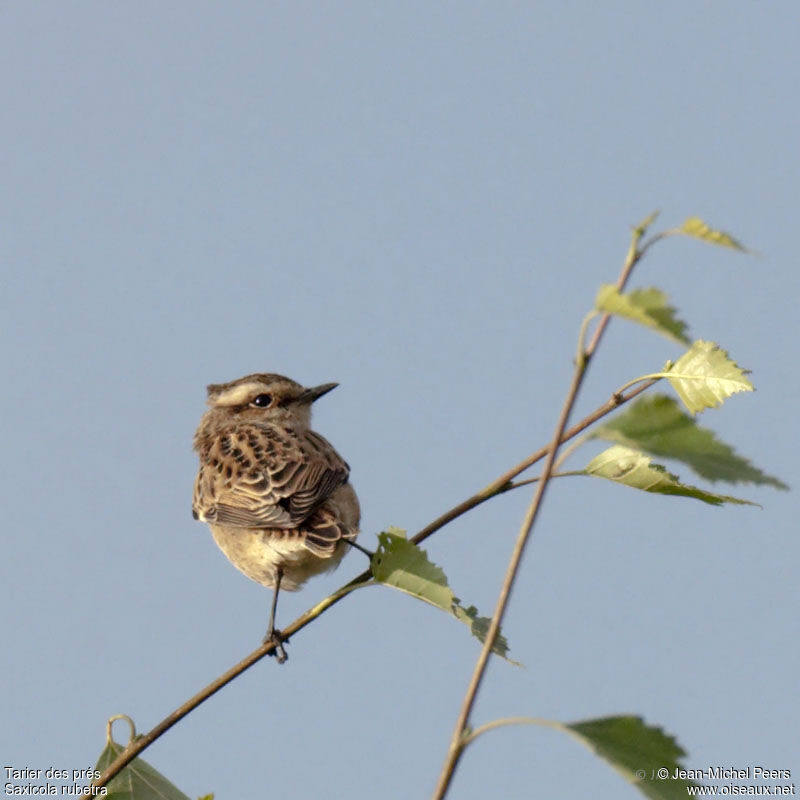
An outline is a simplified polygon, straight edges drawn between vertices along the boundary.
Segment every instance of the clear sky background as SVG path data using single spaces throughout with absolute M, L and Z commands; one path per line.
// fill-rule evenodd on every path
M 196 464 L 190 440 L 205 403 L 205 385 L 256 371 L 282 372 L 306 384 L 341 382 L 316 408 L 315 425 L 348 459 L 363 508 L 363 545 L 391 524 L 415 531 L 548 441 L 569 379 L 577 329 L 600 284 L 616 280 L 633 224 L 660 207 L 662 228 L 697 214 L 759 252 L 750 257 L 682 238 L 665 241 L 637 270 L 632 286 L 662 286 L 698 338 L 718 340 L 752 376 L 758 393 L 737 396 L 701 420 L 762 468 L 796 487 L 797 372 L 800 8 L 795 1 L 482 3 L 24 2 L 0 9 L 0 243 L 3 443 L 2 766 L 73 769 L 95 764 L 108 716 L 125 711 L 143 732 L 260 643 L 270 594 L 233 569 L 189 511 Z M 718 485 L 765 508 L 714 508 L 690 500 L 646 495 L 596 480 L 573 477 L 551 486 L 504 628 L 522 669 L 493 662 L 473 721 L 526 713 L 568 721 L 626 712 L 663 726 L 690 752 L 685 765 L 790 769 L 800 779 L 797 721 L 800 650 L 796 492 Z M 406 596 L 378 587 L 353 595 L 292 640 L 287 666 L 265 659 L 148 749 L 144 757 L 192 797 L 420 798 L 431 792 L 479 647 L 460 624 Z M 509 728 L 485 737 L 466 754 L 452 790 L 453 798 L 638 797 L 637 791 L 575 742 L 547 729 Z M 426 547 L 462 599 L 489 614 L 530 493 L 524 489 L 489 503 L 432 538 Z M 679 355 L 680 348 L 625 322 L 613 323 L 576 411 L 592 410 L 622 383 Z M 338 571 L 281 600 L 278 619 L 285 624 L 364 568 L 363 555 L 350 553 Z M 578 468 L 600 448 L 587 448 L 570 463 Z

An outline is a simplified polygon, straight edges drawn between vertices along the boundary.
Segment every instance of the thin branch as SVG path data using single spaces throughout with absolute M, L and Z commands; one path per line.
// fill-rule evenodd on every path
M 412 542 L 419 543 L 448 523 L 485 501 L 501 493 L 508 482 L 546 456 L 549 446 L 540 449 L 498 478 L 482 490 L 446 512 L 423 529 L 412 538 Z M 572 438 L 621 405 L 644 391 L 657 381 L 653 380 L 643 385 L 637 390 L 624 397 L 620 391 L 615 392 L 606 403 L 563 434 L 559 444 Z M 641 227 L 634 230 L 631 242 L 623 268 L 617 282 L 617 290 L 622 291 L 634 267 L 652 245 L 668 234 L 664 233 L 655 234 L 639 248 L 639 243 L 645 231 Z M 576 355 L 576 370 L 581 370 L 585 372 L 610 319 L 610 313 L 604 313 L 587 348 Z M 589 324 L 597 314 L 596 310 L 587 314 L 581 324 L 579 339 L 579 345 L 583 345 Z
M 656 373 L 652 373 L 640 376 L 625 383 L 613 394 L 618 395 L 620 394 L 630 387 L 642 382 L 649 382 L 649 386 L 653 383 L 668 377 L 676 377 L 680 378 L 689 377 L 697 377 L 695 376 L 684 376 L 679 373 L 660 372 Z
M 104 786 L 143 751 L 185 716 L 247 669 L 274 651 L 277 642 L 269 641 L 258 648 L 205 687 L 170 714 L 147 733 L 130 741 L 128 745 L 106 769 L 90 786 L 98 788 Z M 371 584 L 371 571 L 366 570 L 340 589 L 320 602 L 289 625 L 280 630 L 285 641 L 309 624 L 320 615 L 355 590 Z M 96 795 L 88 792 L 81 796 L 80 800 L 92 800 Z
M 489 731 L 502 727 L 516 725 L 535 725 L 550 728 L 561 731 L 565 730 L 566 726 L 562 723 L 552 720 L 542 718 L 518 716 L 514 717 L 497 719 L 484 724 L 478 727 L 473 730 L 463 738 L 462 745 L 465 748 L 481 735 Z
M 559 451 L 559 455 L 554 464 L 554 470 L 559 470 L 563 464 L 569 457 L 571 455 L 589 439 L 588 435 L 575 438 L 567 447 L 562 447 Z M 619 396 L 618 391 L 613 396 Z
M 546 456 L 549 450 L 549 446 L 539 449 L 484 488 L 446 512 L 418 532 L 410 541 L 418 544 L 447 524 L 478 505 L 507 490 L 513 479 Z M 562 434 L 561 444 L 573 438 L 602 418 L 639 395 L 658 381 L 654 380 L 641 385 L 626 394 L 615 393 L 607 401 Z
M 553 467 L 556 454 L 565 428 L 569 413 L 573 407 L 589 358 L 577 365 L 567 396 L 562 408 L 541 476 L 517 537 L 501 587 L 495 610 L 456 721 L 449 748 L 433 796 L 434 800 L 442 800 L 447 792 L 456 768 L 464 751 L 463 739 L 477 695 L 484 677 L 490 654 L 504 617 L 510 595 L 531 530 L 537 516 Z
M 453 776 L 464 750 L 464 738 L 477 695 L 484 677 L 491 652 L 506 611 L 511 591 L 517 576 L 522 557 L 544 497 L 568 420 L 589 365 L 607 327 L 611 315 L 604 313 L 583 356 L 576 359 L 574 374 L 559 416 L 541 475 L 517 537 L 502 584 L 494 613 L 461 706 L 447 752 L 433 796 L 433 800 L 442 800 L 450 787 Z M 628 252 L 617 283 L 618 290 L 622 291 L 635 265 L 642 256 L 638 247 L 644 231 L 640 228 L 634 230 Z
M 188 700 L 147 733 L 132 741 L 91 785 L 97 788 L 105 785 L 136 757 L 185 716 L 247 669 L 274 651 L 275 643 L 269 642 L 259 647 Z M 443 514 L 416 534 L 410 541 L 418 543 L 427 538 L 450 522 L 482 503 L 517 486 L 511 480 L 547 455 L 548 448 L 541 448 L 477 493 Z M 345 585 L 299 617 L 295 621 L 281 629 L 282 634 L 287 638 L 298 632 L 357 588 L 373 584 L 371 572 L 368 568 Z M 597 409 L 563 434 L 562 442 L 576 436 L 595 422 L 629 401 L 648 388 L 656 381 L 636 388 L 626 395 L 613 396 Z M 94 796 L 86 792 L 79 800 L 91 800 Z

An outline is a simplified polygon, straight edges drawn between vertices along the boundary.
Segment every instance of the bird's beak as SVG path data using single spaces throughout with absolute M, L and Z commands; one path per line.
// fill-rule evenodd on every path
M 337 383 L 329 383 L 306 389 L 301 398 L 302 401 L 305 401 L 310 403 L 315 401 L 335 388 L 340 384 Z

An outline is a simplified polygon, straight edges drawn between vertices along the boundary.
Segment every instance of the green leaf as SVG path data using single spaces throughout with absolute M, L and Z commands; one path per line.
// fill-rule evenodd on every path
M 710 341 L 696 340 L 677 362 L 673 363 L 662 375 L 667 378 L 687 408 L 693 414 L 705 409 L 719 406 L 725 399 L 738 392 L 755 390 L 752 384 L 746 377 L 748 371 L 742 369 L 728 357 L 727 353 L 716 344 Z
M 680 227 L 676 229 L 678 233 L 684 233 L 688 236 L 692 236 L 696 239 L 700 239 L 711 244 L 716 244 L 722 247 L 729 247 L 746 253 L 747 249 L 743 244 L 724 231 L 719 231 L 710 227 L 698 217 L 689 217 Z
M 619 445 L 614 445 L 592 459 L 585 469 L 585 474 L 606 479 L 647 492 L 688 497 L 717 506 L 727 503 L 746 505 L 757 505 L 746 500 L 709 492 L 693 486 L 682 484 L 677 476 L 670 473 L 661 465 L 651 463 L 651 459 L 642 452 Z
M 447 612 L 463 623 L 469 626 L 471 631 L 481 642 L 485 641 L 490 621 L 487 617 L 479 617 L 475 606 L 464 607 L 448 585 L 446 576 L 442 569 L 430 561 L 425 551 L 407 540 L 404 530 L 397 528 L 392 528 L 378 535 L 379 547 L 372 560 L 372 572 L 375 580 L 404 592 Z M 506 638 L 498 633 L 491 651 L 512 663 L 519 665 L 508 657 L 509 648 Z
M 698 425 L 694 418 L 683 412 L 674 398 L 666 395 L 655 394 L 643 396 L 610 421 L 594 429 L 591 438 L 599 438 L 636 449 L 641 449 L 653 456 L 674 459 L 685 463 L 697 474 L 710 481 L 723 481 L 734 484 L 743 483 L 772 486 L 778 489 L 789 489 L 787 485 L 777 478 L 766 474 L 746 459 L 736 454 L 732 447 L 718 440 L 714 432 Z
M 606 761 L 627 780 L 646 796 L 655 800 L 679 800 L 688 796 L 687 788 L 698 786 L 693 779 L 703 776 L 703 771 L 685 769 L 679 762 L 686 754 L 673 737 L 667 734 L 659 727 L 646 725 L 640 717 L 629 715 L 619 715 L 565 724 L 554 720 L 534 717 L 515 717 L 496 719 L 473 730 L 470 726 L 465 727 L 464 744 L 469 744 L 479 736 L 500 727 L 510 725 L 533 725 L 546 727 L 566 733 Z
M 647 797 L 653 800 L 684 800 L 688 796 L 687 787 L 697 785 L 693 781 L 681 776 L 679 760 L 687 754 L 677 743 L 675 739 L 658 727 L 646 725 L 639 716 L 612 716 L 567 724 L 565 728 L 612 766 Z
M 595 303 L 596 308 L 601 311 L 620 316 L 645 326 L 671 339 L 687 345 L 690 341 L 686 334 L 686 324 L 675 317 L 675 309 L 667 304 L 667 295 L 657 288 L 640 289 L 623 294 L 614 286 L 609 284 L 601 287 L 598 292 Z
M 732 236 L 724 231 L 712 229 L 702 219 L 695 217 L 689 217 L 677 230 L 677 232 L 717 245 L 732 248 L 743 252 L 747 252 L 746 248 Z
M 188 796 L 178 789 L 160 773 L 141 758 L 136 758 L 107 784 L 108 796 L 112 800 L 191 800 Z M 95 769 L 102 772 L 110 765 L 125 748 L 109 738 L 108 743 L 98 759 Z

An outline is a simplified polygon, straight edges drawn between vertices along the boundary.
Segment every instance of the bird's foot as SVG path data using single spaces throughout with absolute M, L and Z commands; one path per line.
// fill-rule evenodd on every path
M 288 640 L 283 637 L 279 630 L 271 628 L 264 637 L 263 644 L 274 644 L 274 649 L 268 654 L 275 657 L 278 664 L 283 664 L 288 660 L 288 656 L 283 646 L 284 642 L 288 643 Z

